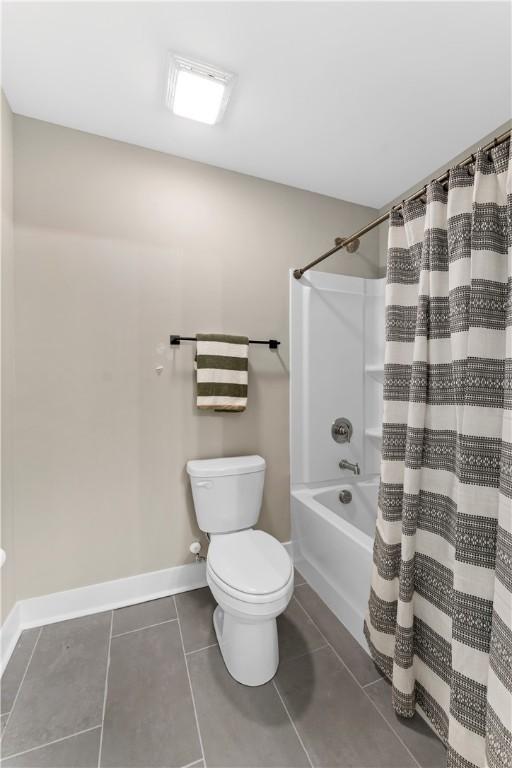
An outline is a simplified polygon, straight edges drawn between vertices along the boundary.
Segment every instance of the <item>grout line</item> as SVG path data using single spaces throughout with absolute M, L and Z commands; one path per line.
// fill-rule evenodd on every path
M 421 765 L 415 756 L 402 739 L 399 734 L 385 716 L 379 709 L 365 690 L 362 686 L 362 690 L 367 699 L 372 705 L 377 713 L 378 713 L 401 744 L 412 759 L 417 767 L 421 768 Z
M 313 649 L 305 651 L 297 655 L 294 655 L 280 659 L 279 663 L 284 665 L 290 662 L 295 661 L 309 655 L 312 655 L 316 653 L 329 647 L 327 643 L 323 643 L 323 644 Z
M 218 645 L 218 643 L 213 643 L 211 644 L 206 646 L 202 648 L 196 649 L 185 653 L 186 656 L 188 656 L 205 650 L 214 647 Z
M 181 625 L 181 622 L 179 618 L 179 612 L 177 602 L 174 595 L 173 598 L 176 612 L 180 637 L 182 647 L 186 670 L 194 713 L 197 731 L 203 760 L 204 768 L 206 768 L 206 762 L 202 737 L 199 722 L 195 700 L 188 663 L 187 657 L 185 650 Z
M 313 768 L 313 763 L 306 748 L 295 724 L 288 709 L 282 696 L 274 679 L 273 678 L 272 684 L 277 693 L 283 707 L 288 717 L 294 731 L 304 751 L 308 761 L 311 768 Z
M 199 759 L 187 764 L 187 765 L 181 767 L 184 768 L 192 768 L 192 766 L 196 766 L 198 763 L 202 762 L 202 758 L 199 758 Z
M 380 682 L 386 678 L 383 677 L 379 677 L 379 678 L 364 685 L 362 685 L 362 688 L 366 689 Z
M 9 722 L 12 714 L 15 708 L 16 703 L 20 694 L 21 690 L 23 684 L 33 657 L 40 638 L 44 627 L 41 627 L 38 634 L 31 653 L 28 660 L 24 673 L 21 680 L 17 691 L 12 705 L 10 710 L 4 727 L 4 734 Z
M 115 638 L 150 628 L 177 621 L 174 617 L 173 619 L 165 620 L 161 622 L 157 622 L 153 624 L 147 625 L 131 630 L 115 634 L 112 635 L 112 638 Z
M 345 669 L 356 683 L 367 699 L 378 714 L 384 721 L 400 743 L 412 759 L 417 768 L 421 768 L 421 765 L 393 727 L 381 712 L 347 665 L 329 641 L 308 612 L 296 597 L 295 599 L 305 614 L 310 620 L 324 639 L 326 643 Z M 323 602 L 320 597 L 319 600 Z
M 362 691 L 363 687 L 356 677 L 342 658 L 329 641 L 328 639 L 313 619 L 309 613 L 300 602 L 297 597 L 295 598 L 297 602 L 305 614 L 308 618 L 313 624 L 324 640 L 326 644 L 332 651 L 355 682 Z
M 108 682 L 111 654 L 111 648 L 112 634 L 114 611 L 112 610 L 111 612 L 107 659 L 105 676 L 104 695 L 103 706 L 102 711 L 101 730 L 98 757 L 98 768 L 100 767 L 101 763 L 102 751 L 103 743 L 104 723 L 106 707 L 108 686 Z
M 402 739 L 391 723 L 387 720 L 385 716 L 379 709 L 368 695 L 363 687 L 362 689 L 364 694 L 375 710 L 381 717 L 395 736 L 399 742 L 410 756 L 417 767 L 421 768 L 421 765 L 415 756 Z
M 92 731 L 96 730 L 101 727 L 101 725 L 98 725 L 85 729 L 79 731 L 57 739 L 44 743 L 23 751 L 9 755 L 2 755 L 3 759 L 9 759 L 13 758 L 30 753 L 67 740 L 79 735 Z

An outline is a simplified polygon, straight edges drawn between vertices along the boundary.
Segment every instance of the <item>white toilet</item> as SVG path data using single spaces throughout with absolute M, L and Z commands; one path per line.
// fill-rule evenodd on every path
M 273 677 L 277 669 L 279 658 L 276 618 L 285 610 L 292 596 L 294 579 L 291 559 L 282 544 L 269 534 L 252 529 L 260 516 L 266 462 L 261 456 L 252 456 L 188 461 L 187 470 L 190 477 L 197 521 L 201 530 L 209 534 L 210 542 L 207 559 L 207 582 L 218 605 L 214 613 L 214 625 L 220 648 L 228 671 L 240 683 L 251 686 L 262 685 Z

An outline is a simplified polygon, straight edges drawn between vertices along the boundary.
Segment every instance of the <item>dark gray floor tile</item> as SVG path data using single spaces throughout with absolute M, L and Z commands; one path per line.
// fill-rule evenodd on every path
M 308 766 L 308 760 L 272 683 L 257 687 L 240 686 L 228 673 L 217 646 L 188 656 L 188 661 L 205 755 L 206 764 L 211 768 L 228 768 L 291 767 Z
M 0 717 L 0 734 L 2 734 L 5 728 L 9 714 L 7 713 L 1 716 Z
M 182 648 L 178 622 L 169 622 L 117 637 L 112 639 L 103 738 L 101 765 L 126 768 L 184 766 L 202 756 L 196 725 L 189 683 Z
M 402 768 L 416 765 L 412 758 L 329 647 L 281 664 L 276 677 L 276 683 L 313 763 L 316 766 L 367 768 Z
M 7 666 L 1 680 L 1 705 L 0 710 L 2 714 L 10 711 L 19 688 L 22 679 L 25 672 L 36 642 L 40 632 L 39 628 L 29 629 L 22 632 Z
M 288 607 L 284 613 L 277 618 L 277 623 L 279 643 L 279 657 L 281 661 L 292 658 L 317 649 L 325 645 L 325 641 L 315 626 L 307 616 L 295 599 L 292 599 Z
M 361 685 L 377 680 L 382 677 L 371 658 L 343 625 L 323 602 L 309 585 L 305 584 L 296 588 L 295 597 L 305 609 Z
M 445 768 L 446 762 L 446 750 L 442 743 L 422 718 L 418 714 L 411 720 L 398 717 L 393 710 L 391 685 L 384 679 L 365 688 L 366 692 L 412 753 L 423 768 Z
M 52 744 L 32 750 L 21 755 L 3 760 L 0 764 L 3 768 L 96 768 L 98 761 L 101 727 L 73 736 Z
M 113 636 L 164 622 L 176 618 L 176 611 L 174 601 L 172 597 L 167 597 L 159 599 L 145 602 L 115 610 L 113 616 L 113 625 L 112 632 Z
M 57 623 L 43 628 L 3 737 L 3 754 L 7 756 L 33 748 L 101 724 L 111 616 L 109 612 Z
M 212 618 L 216 603 L 209 588 L 207 587 L 187 592 L 180 593 L 175 596 L 177 608 L 183 636 L 184 647 L 186 652 L 195 651 L 217 642 Z

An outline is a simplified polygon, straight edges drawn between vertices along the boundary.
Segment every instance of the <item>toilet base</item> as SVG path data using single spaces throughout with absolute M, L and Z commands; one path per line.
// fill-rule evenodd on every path
M 252 621 L 246 621 L 228 613 L 218 605 L 214 611 L 213 622 L 222 655 L 227 668 L 232 677 L 240 683 L 249 686 L 257 686 L 262 685 L 273 678 L 277 670 L 279 658 L 276 618 Z

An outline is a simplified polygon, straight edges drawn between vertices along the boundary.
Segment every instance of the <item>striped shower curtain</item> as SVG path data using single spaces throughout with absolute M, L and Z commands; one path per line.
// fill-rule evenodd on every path
M 435 181 L 427 187 L 426 202 L 415 200 L 394 211 L 390 218 L 386 299 L 386 336 L 382 462 L 372 582 L 365 632 L 374 661 L 391 682 L 396 713 L 409 718 L 419 710 L 448 747 L 448 768 L 512 768 L 512 182 L 508 141 L 488 152 L 479 151 L 474 166 L 452 170 L 447 187 Z

